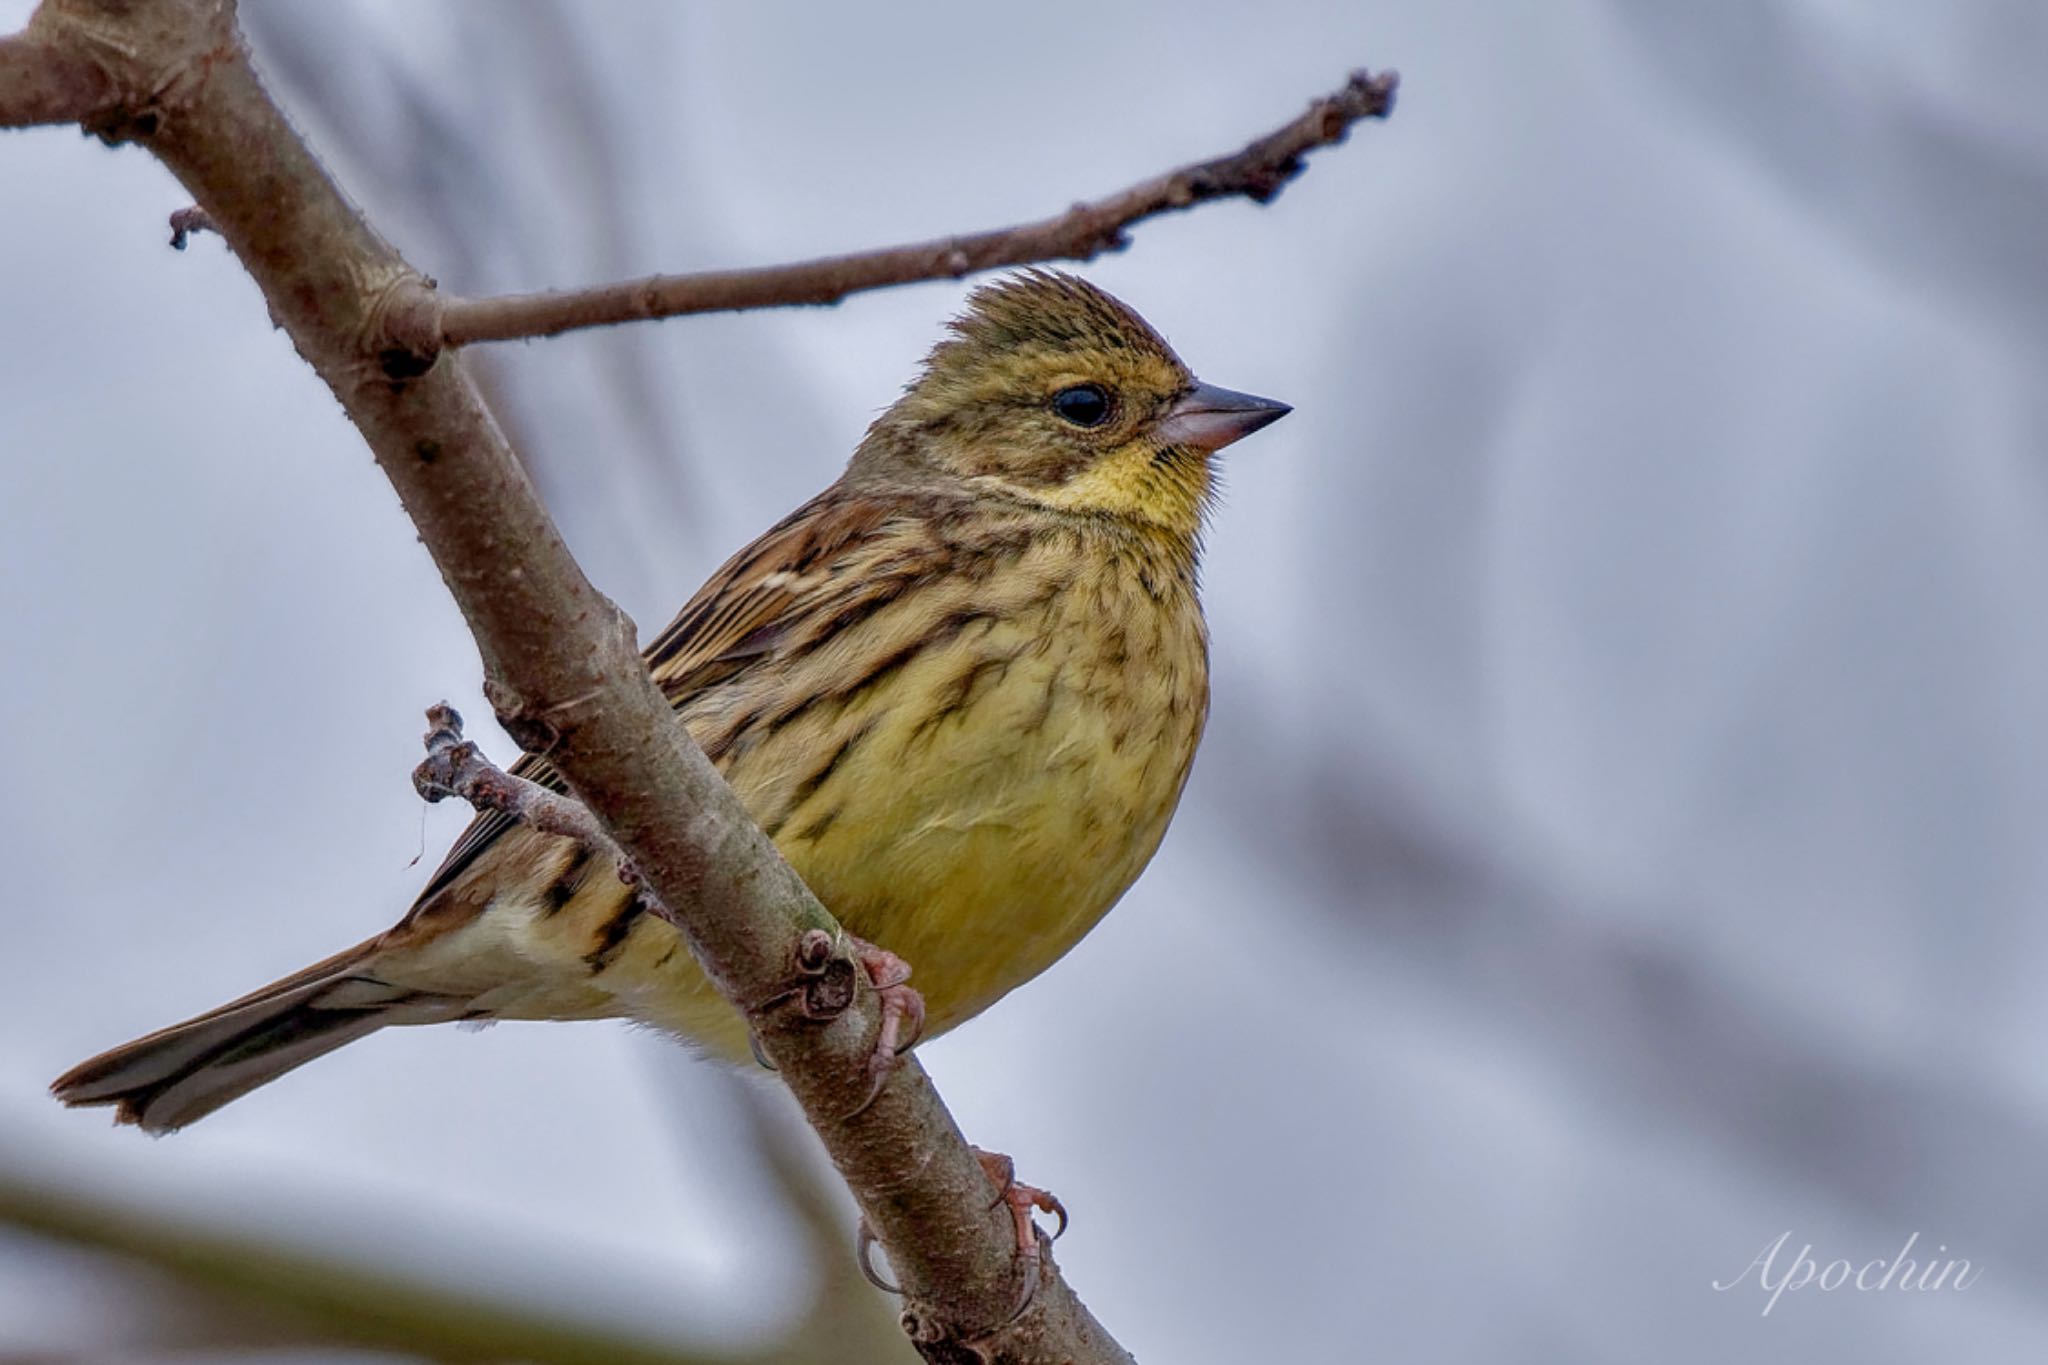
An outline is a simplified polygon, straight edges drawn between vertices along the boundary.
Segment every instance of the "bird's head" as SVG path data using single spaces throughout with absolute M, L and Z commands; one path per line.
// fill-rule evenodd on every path
M 1193 538 L 1213 486 L 1210 461 L 1216 451 L 1288 413 L 1288 405 L 1200 383 L 1156 331 L 1126 305 L 1076 276 L 1033 269 L 977 290 L 902 398 L 877 421 L 855 463 L 899 465 L 906 460 L 965 481 L 973 488 L 1060 510 L 1133 519 Z

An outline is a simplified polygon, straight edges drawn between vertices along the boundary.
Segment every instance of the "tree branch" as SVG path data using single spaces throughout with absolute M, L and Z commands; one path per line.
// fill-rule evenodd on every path
M 145 145 L 183 184 L 259 285 L 275 322 L 329 386 L 371 447 L 461 609 L 482 653 L 488 698 L 521 746 L 547 755 L 676 917 L 709 977 L 736 1007 L 782 995 L 799 972 L 798 945 L 839 931 L 694 743 L 644 669 L 631 621 L 583 575 L 455 353 L 428 362 L 388 346 L 385 317 L 394 299 L 425 289 L 424 281 L 352 208 L 270 99 L 249 63 L 230 0 L 45 0 L 14 66 L 45 44 L 55 47 L 53 71 L 96 62 L 110 90 L 150 92 L 106 114 L 94 131 Z M 749 1021 L 885 1246 L 906 1295 L 904 1326 L 929 1359 L 1022 1362 L 1127 1362 L 1129 1358 L 1080 1302 L 1047 1257 L 1036 1266 L 1016 1253 L 1016 1228 L 916 1059 L 907 1059 L 874 1091 L 868 1064 L 881 1018 L 875 994 L 847 963 L 857 987 L 850 1008 L 820 1021 L 793 1007 L 755 1013 Z M 56 104 L 39 96 L 18 106 L 48 113 Z
M 1339 90 L 1313 101 L 1303 115 L 1236 152 L 1176 169 L 1040 221 L 983 232 L 772 267 L 652 277 L 582 290 L 470 299 L 427 291 L 412 295 L 385 315 L 394 347 L 422 358 L 469 343 L 550 336 L 572 330 L 693 314 L 777 306 L 833 304 L 856 292 L 917 281 L 958 277 L 995 268 L 1055 260 L 1087 260 L 1128 245 L 1128 229 L 1146 219 L 1232 196 L 1267 204 L 1302 170 L 1307 152 L 1343 141 L 1352 125 L 1368 117 L 1386 118 L 1393 105 L 1399 75 L 1360 70 Z
M 93 121 L 112 99 L 112 87 L 100 65 L 61 43 L 49 41 L 34 18 L 22 33 L 0 39 L 0 129 Z
M 427 710 L 430 728 L 423 740 L 429 756 L 413 771 L 414 789 L 431 804 L 453 796 L 465 800 L 480 812 L 496 811 L 543 832 L 567 837 L 618 866 L 623 880 L 647 893 L 637 870 L 586 806 L 549 788 L 496 767 L 462 732 L 462 717 L 444 701 Z M 675 920 L 665 907 L 655 906 L 662 919 Z

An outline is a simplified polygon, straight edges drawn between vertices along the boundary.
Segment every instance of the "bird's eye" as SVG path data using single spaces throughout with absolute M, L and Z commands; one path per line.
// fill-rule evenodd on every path
M 1108 419 L 1112 409 L 1111 397 L 1104 388 L 1095 384 L 1083 384 L 1062 389 L 1053 396 L 1052 405 L 1056 413 L 1065 420 L 1077 426 L 1093 428 L 1100 425 Z

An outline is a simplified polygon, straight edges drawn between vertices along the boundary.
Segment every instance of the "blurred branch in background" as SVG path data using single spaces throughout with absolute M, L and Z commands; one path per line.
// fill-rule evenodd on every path
M 1797 192 L 1795 201 L 1839 238 L 1902 277 L 1941 290 L 2035 346 L 2048 342 L 2036 301 L 2048 294 L 2048 174 L 2037 155 L 2044 126 L 2038 107 L 2009 107 L 1993 120 L 1923 68 L 1878 60 L 1858 50 L 1870 34 L 1827 8 L 1732 0 L 1710 8 L 1609 3 L 1614 25 L 1663 79 L 1663 92 L 1693 104 L 1705 126 Z M 1982 55 L 2038 69 L 2038 48 L 2022 41 L 2022 29 L 2002 43 L 1985 43 Z M 1729 100 L 1726 73 L 1740 67 L 1749 90 L 1746 99 Z M 1787 120 L 1781 111 L 1797 107 L 1803 117 Z
M 428 1287 L 416 1280 L 385 1274 L 354 1261 L 188 1217 L 175 1217 L 0 1170 L 0 1224 L 176 1278 L 180 1291 L 171 1297 L 142 1293 L 145 1339 L 125 1344 L 157 1350 L 230 1346 L 371 1348 L 448 1361 L 521 1360 L 547 1365 L 813 1365 L 849 1358 L 880 1361 L 912 1355 L 882 1303 L 854 1275 L 828 1194 L 764 1106 L 742 1106 L 776 1154 L 769 1165 L 814 1234 L 811 1252 L 820 1272 L 806 1311 L 781 1338 L 752 1351 L 689 1346 L 606 1331 L 601 1325 L 509 1306 L 505 1301 Z
M 2048 1280 L 2048 1236 L 2036 1212 L 2048 1201 L 2048 1179 L 2035 1156 L 2048 1144 L 2048 1123 L 1961 1068 L 1943 1076 L 1917 1073 L 1879 1052 L 1831 1047 L 1798 1012 L 1675 941 L 1671 930 L 1704 908 L 1680 903 L 1643 915 L 1610 910 L 1596 890 L 1563 899 L 1550 876 L 1517 854 L 1519 831 L 1475 831 L 1433 794 L 1412 783 L 1359 784 L 1357 772 L 1401 773 L 1400 763 L 1351 751 L 1318 755 L 1284 787 L 1249 778 L 1233 791 L 1248 846 L 1266 849 L 1280 870 L 1326 889 L 1322 903 L 1371 909 L 1330 925 L 1363 952 L 1405 954 L 1419 971 L 1449 978 L 1458 996 L 1482 1001 L 1517 1035 L 1540 1040 L 1544 1062 L 1571 1078 L 1591 1078 L 1609 1102 L 1629 1108 L 1641 1123 L 1671 1127 L 1720 1149 L 1735 1167 L 1771 1173 L 1796 1188 L 1820 1191 L 1877 1222 L 1916 1225 L 1931 1212 L 1974 1233 L 1977 1249 L 2020 1279 Z M 1244 775 L 1272 771 L 1255 760 L 1285 743 L 1282 735 L 1239 731 L 1247 752 L 1223 760 Z M 1982 1170 L 1998 1172 L 1995 1183 L 1970 1179 Z

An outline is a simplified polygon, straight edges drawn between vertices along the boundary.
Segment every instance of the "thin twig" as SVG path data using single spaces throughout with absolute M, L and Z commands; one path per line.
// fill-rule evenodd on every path
M 1267 204 L 1302 170 L 1307 152 L 1343 141 L 1354 123 L 1390 113 L 1398 83 L 1397 73 L 1357 71 L 1341 89 L 1314 101 L 1301 116 L 1233 153 L 1182 167 L 1039 221 L 983 232 L 772 267 L 651 277 L 582 290 L 471 299 L 425 291 L 392 302 L 384 322 L 395 346 L 422 357 L 469 343 L 550 336 L 577 329 L 695 314 L 776 306 L 833 304 L 856 292 L 924 280 L 953 278 L 1001 267 L 1057 260 L 1084 260 L 1127 246 L 1129 228 L 1152 217 L 1232 196 Z
M 172 234 L 169 244 L 174 250 L 185 251 L 190 235 L 203 232 L 218 232 L 218 228 L 204 210 L 194 205 L 174 211 L 168 219 Z M 459 716 L 457 722 L 459 729 Z
M 427 710 L 429 729 L 423 740 L 427 756 L 412 773 L 415 790 L 431 804 L 452 796 L 465 800 L 480 812 L 496 810 L 536 829 L 574 839 L 591 851 L 623 863 L 624 856 L 586 806 L 574 799 L 497 767 L 463 733 L 463 718 L 444 701 Z
M 652 911 L 664 919 L 674 919 L 588 807 L 569 796 L 498 767 L 485 756 L 477 744 L 464 738 L 462 717 L 446 701 L 427 709 L 429 728 L 423 740 L 428 756 L 413 770 L 414 789 L 431 804 L 453 796 L 466 801 L 479 812 L 496 811 L 536 830 L 569 838 L 616 866 L 621 881 L 632 887 Z

